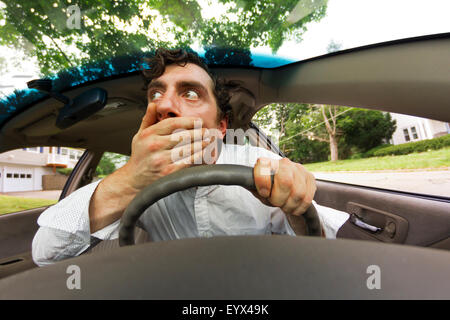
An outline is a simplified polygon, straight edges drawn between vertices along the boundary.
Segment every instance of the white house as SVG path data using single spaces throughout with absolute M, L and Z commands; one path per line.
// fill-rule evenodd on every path
M 392 137 L 390 143 L 395 145 L 410 142 L 434 138 L 448 134 L 450 134 L 450 127 L 449 123 L 423 118 L 403 114 L 391 113 L 392 118 L 396 120 L 397 124 L 397 128 Z
M 54 174 L 57 168 L 73 168 L 76 164 L 83 153 L 83 149 L 78 149 L 59 147 L 34 147 L 9 151 L 0 154 L 0 192 L 36 191 L 43 189 L 42 184 L 42 176 Z

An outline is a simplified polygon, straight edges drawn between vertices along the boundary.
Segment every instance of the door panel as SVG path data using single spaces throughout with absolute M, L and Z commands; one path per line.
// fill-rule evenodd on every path
M 42 212 L 48 208 L 48 206 L 37 208 L 1 215 L 0 216 L 0 278 L 8 276 L 32 268 L 36 267 L 32 259 L 31 251 L 33 238 L 39 227 L 37 221 Z M 95 168 L 100 159 L 102 152 L 96 153 L 86 151 L 77 163 L 62 192 L 59 200 L 63 199 L 67 195 L 86 184 L 91 182 L 93 172 L 95 172 Z
M 38 228 L 37 220 L 40 215 L 47 207 L 43 207 L 2 215 L 0 217 L 0 259 L 2 259 L 20 254 L 24 252 L 31 251 L 31 243 L 35 233 L 37 232 Z
M 450 235 L 450 200 L 443 197 L 431 197 L 403 192 L 351 185 L 321 180 L 317 180 L 317 190 L 315 199 L 319 204 L 347 212 L 363 223 L 381 229 L 375 232 L 365 228 L 363 224 L 357 223 L 355 219 L 349 219 L 338 232 L 337 237 L 387 242 L 393 242 L 419 246 L 431 246 L 443 249 L 450 249 L 450 243 L 448 239 Z
M 22 271 L 32 268 L 36 266 L 32 260 L 31 255 L 31 246 L 34 236 L 38 229 L 37 219 L 40 215 L 47 207 L 42 207 L 8 214 L 0 215 L 0 278 Z
M 33 262 L 32 257 L 31 251 L 23 253 L 19 255 L 13 256 L 8 258 L 0 259 L 0 279 L 11 275 L 37 267 L 37 265 Z

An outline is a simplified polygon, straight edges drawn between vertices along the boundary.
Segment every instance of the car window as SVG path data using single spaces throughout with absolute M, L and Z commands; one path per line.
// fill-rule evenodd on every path
M 439 196 L 450 197 L 450 123 L 401 114 L 391 113 L 368 109 L 339 106 L 300 104 L 274 104 L 263 107 L 252 120 L 265 131 L 277 132 L 280 148 L 291 160 L 301 163 L 319 179 L 373 187 Z
M 0 214 L 11 213 L 36 208 L 48 206 L 56 203 L 67 180 L 68 176 L 79 160 L 84 151 L 83 149 L 64 147 L 57 147 L 40 146 L 36 147 L 30 147 L 8 151 L 0 154 Z
M 101 159 L 97 165 L 94 177 L 94 181 L 104 178 L 126 164 L 129 159 L 129 156 L 117 153 L 109 152 L 104 152 Z
M 0 2 L 0 125 L 19 110 L 44 97 L 45 93 L 27 89 L 27 81 L 39 78 L 51 78 L 57 92 L 88 81 L 140 70 L 139 62 L 143 56 L 159 47 L 189 47 L 200 54 L 211 65 L 242 66 L 272 68 L 337 51 L 389 41 L 448 32 L 448 20 L 449 2 L 444 0 L 430 0 L 425 3 L 418 0 L 399 1 L 379 0 L 365 1 L 353 0 L 341 1 L 337 0 L 281 1 L 270 0 L 249 2 L 240 0 L 180 1 L 171 1 L 169 5 L 160 0 L 140 1 L 116 1 L 112 4 L 108 1 L 31 1 L 12 0 Z

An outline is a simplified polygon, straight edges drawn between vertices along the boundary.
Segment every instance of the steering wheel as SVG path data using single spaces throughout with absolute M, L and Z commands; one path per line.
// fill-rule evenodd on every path
M 253 174 L 253 168 L 239 165 L 202 165 L 184 169 L 164 177 L 142 190 L 129 204 L 122 217 L 119 230 L 119 245 L 123 246 L 135 244 L 134 233 L 135 225 L 140 217 L 146 209 L 159 200 L 173 193 L 197 186 L 220 185 L 236 185 L 241 186 L 251 191 L 256 190 Z M 289 215 L 289 221 L 294 224 L 296 219 L 304 219 L 306 226 L 306 235 L 313 236 L 321 236 L 321 230 L 320 221 L 315 207 L 312 204 L 302 216 Z
M 201 238 L 195 238 L 147 243 L 131 246 L 134 242 L 134 225 L 143 211 L 154 202 L 172 193 L 186 188 L 214 184 L 239 185 L 254 191 L 252 168 L 232 165 L 211 165 L 184 169 L 165 177 L 145 189 L 132 201 L 122 219 L 119 238 L 123 247 L 117 249 L 72 258 L 41 268 L 35 268 L 0 280 L 0 299 L 97 299 L 214 300 L 349 299 L 450 299 L 450 279 L 448 275 L 450 260 L 448 251 L 357 240 L 340 239 L 332 240 L 315 237 L 270 236 L 266 235 Z M 297 218 L 306 220 L 309 235 L 318 235 L 320 231 L 319 221 L 312 205 L 306 213 Z M 75 265 L 81 270 L 81 290 L 68 290 L 68 281 L 72 278 L 67 271 Z M 381 290 L 370 290 L 369 283 L 373 275 L 367 273 L 368 268 L 375 265 L 381 270 Z

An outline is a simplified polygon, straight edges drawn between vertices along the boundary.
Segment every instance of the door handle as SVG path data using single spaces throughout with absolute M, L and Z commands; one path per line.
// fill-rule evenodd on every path
M 368 224 L 361 220 L 362 219 L 355 214 L 353 212 L 350 217 L 350 221 L 355 225 L 359 227 L 370 231 L 375 233 L 383 230 L 382 228 L 378 227 Z
M 408 232 L 409 225 L 407 220 L 400 216 L 393 213 L 377 209 L 361 204 L 354 202 L 349 202 L 347 205 L 347 212 L 350 213 L 350 222 L 372 237 L 384 242 L 404 243 Z

